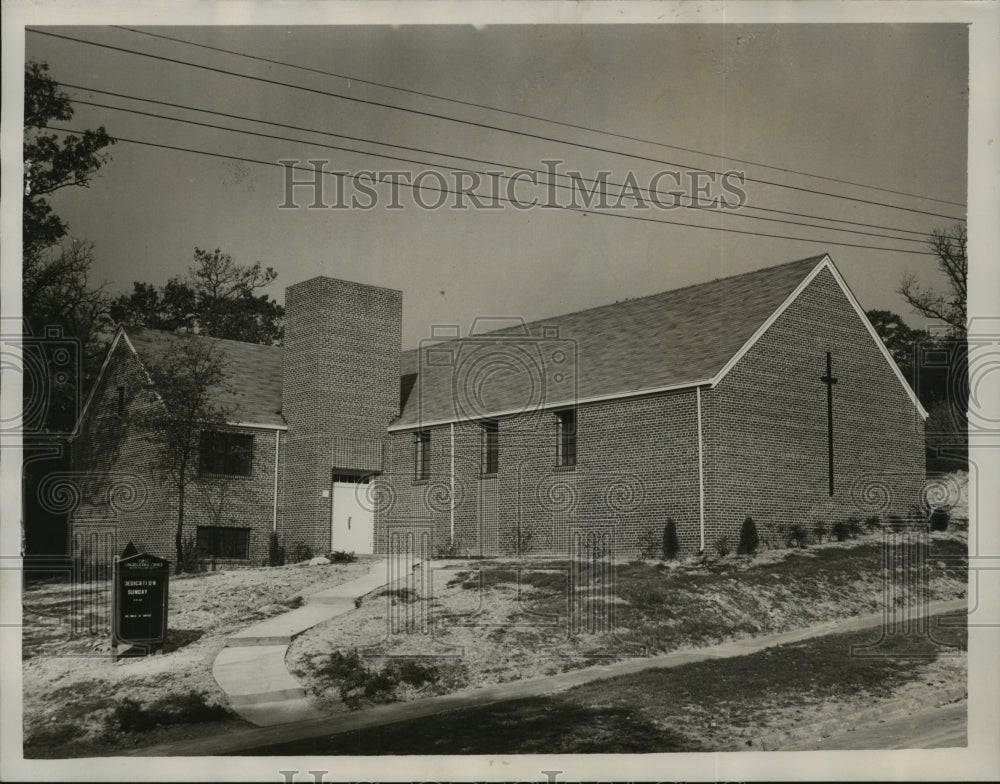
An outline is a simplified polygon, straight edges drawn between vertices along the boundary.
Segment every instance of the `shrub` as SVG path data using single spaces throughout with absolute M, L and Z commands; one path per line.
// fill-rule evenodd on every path
M 935 508 L 931 514 L 929 520 L 931 531 L 945 531 L 947 528 L 950 521 L 950 515 L 947 509 L 941 508 Z
M 886 524 L 893 532 L 900 533 L 904 531 L 907 526 L 907 522 L 906 519 L 899 515 L 891 514 L 886 517 Z
M 869 531 L 875 531 L 881 528 L 882 523 L 881 518 L 877 515 L 873 515 L 865 519 L 865 525 Z
M 649 529 L 639 536 L 638 540 L 639 558 L 645 560 L 653 560 L 659 558 L 661 553 L 661 545 L 660 538 L 655 529 Z
M 673 518 L 667 518 L 663 534 L 662 550 L 664 559 L 671 560 L 676 558 L 680 549 L 677 533 L 676 524 Z
M 275 567 L 284 565 L 284 548 L 280 547 L 277 532 L 272 532 L 269 536 L 268 549 L 267 566 Z
M 857 518 L 852 516 L 846 520 L 848 534 L 851 539 L 856 538 L 861 535 L 863 529 L 861 521 Z
M 803 548 L 807 547 L 808 541 L 808 536 L 804 527 L 800 524 L 792 524 L 788 530 L 788 537 L 786 541 L 786 546 Z
M 739 542 L 737 550 L 737 554 L 748 555 L 754 555 L 759 545 L 759 539 L 756 524 L 752 517 L 747 516 L 741 526 Z
M 813 533 L 817 543 L 822 543 L 824 538 L 827 533 L 826 525 L 822 520 L 816 523 L 813 529 Z
M 849 527 L 847 521 L 838 521 L 833 524 L 832 533 L 838 542 L 845 541 L 849 535 Z
M 301 540 L 297 542 L 292 550 L 291 558 L 290 559 L 292 563 L 297 563 L 309 560 L 314 557 L 313 551 L 311 547 Z
M 324 556 L 332 563 L 353 563 L 357 561 L 357 558 L 354 553 L 350 553 L 345 551 L 333 551 Z
M 366 667 L 355 650 L 346 655 L 336 651 L 328 657 L 319 674 L 337 683 L 341 700 L 351 708 L 360 707 L 365 701 L 378 702 L 389 702 L 395 700 L 397 688 L 402 682 L 418 687 L 428 683 L 435 683 L 441 678 L 436 666 L 423 664 L 410 660 L 391 659 L 381 670 Z
M 182 542 L 181 561 L 182 571 L 190 573 L 202 571 L 197 548 L 197 542 L 194 536 L 189 536 Z
M 191 691 L 186 693 L 167 696 L 159 699 L 148 706 L 143 706 L 137 701 L 131 698 L 124 698 L 118 701 L 111 713 L 105 719 L 106 726 L 110 729 L 122 732 L 144 732 L 159 726 L 208 722 L 226 719 L 230 714 L 224 706 L 207 703 L 203 694 Z
M 714 543 L 714 548 L 717 554 L 721 558 L 727 557 L 731 551 L 731 546 L 728 537 L 723 535 L 717 538 Z

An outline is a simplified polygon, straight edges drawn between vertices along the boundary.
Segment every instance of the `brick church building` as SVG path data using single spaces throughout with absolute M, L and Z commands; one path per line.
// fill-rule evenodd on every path
M 667 517 L 675 520 L 683 556 L 711 548 L 724 536 L 734 547 L 743 518 L 753 516 L 763 537 L 780 539 L 793 524 L 813 529 L 853 516 L 907 512 L 918 501 L 924 478 L 924 411 L 828 255 L 821 256 L 527 324 L 482 320 L 463 338 L 457 328 L 437 327 L 418 349 L 401 352 L 401 292 L 319 276 L 287 288 L 284 346 L 268 346 L 138 329 L 119 330 L 80 418 L 72 444 L 73 471 L 90 472 L 72 521 L 79 528 L 100 520 L 114 524 L 118 541 L 173 559 L 178 490 L 163 476 L 149 439 L 135 427 L 135 411 L 157 403 L 148 389 L 145 371 L 179 341 L 213 341 L 226 356 L 227 383 L 212 393 L 236 412 L 229 423 L 204 430 L 185 504 L 185 537 L 196 539 L 201 557 L 254 566 L 265 560 L 272 531 L 287 550 L 384 552 L 394 532 L 422 532 L 433 551 L 480 555 L 566 553 L 577 533 L 606 532 L 619 557 L 635 557 L 645 541 L 660 540 Z M 119 486 L 132 503 L 113 503 Z

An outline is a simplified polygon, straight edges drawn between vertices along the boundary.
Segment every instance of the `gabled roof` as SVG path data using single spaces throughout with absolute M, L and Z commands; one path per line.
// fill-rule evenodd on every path
M 145 366 L 161 360 L 171 348 L 183 341 L 193 341 L 216 344 L 225 354 L 225 380 L 223 386 L 212 390 L 212 402 L 234 410 L 234 423 L 284 428 L 286 424 L 281 414 L 283 374 L 281 347 L 227 340 L 186 333 L 181 334 L 142 328 L 121 328 L 116 336 L 101 372 L 103 374 L 111 357 L 120 343 L 124 343 Z M 89 398 L 79 419 L 85 416 L 90 403 Z M 100 381 L 100 375 L 91 393 L 91 398 Z
M 422 347 L 416 358 L 419 371 L 401 416 L 389 429 L 409 429 L 445 423 L 698 386 L 715 386 L 718 382 L 822 268 L 829 268 L 921 413 L 927 416 L 828 256 L 822 255 L 627 301 L 550 318 L 524 325 Z M 561 347 L 569 360 L 561 365 L 552 360 Z

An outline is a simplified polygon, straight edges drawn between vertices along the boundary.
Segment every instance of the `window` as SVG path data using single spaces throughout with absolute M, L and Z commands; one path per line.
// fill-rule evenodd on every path
M 430 431 L 416 431 L 414 441 L 414 476 L 415 480 L 425 480 L 429 479 L 430 473 L 430 457 L 431 435 Z
M 118 386 L 116 390 L 117 396 L 117 414 L 120 418 L 125 415 L 125 386 Z
M 248 434 L 202 430 L 200 449 L 200 473 L 208 475 L 239 476 L 247 476 L 251 475 L 253 435 Z
M 355 484 L 369 484 L 371 481 L 372 475 L 368 474 L 356 474 L 332 473 L 332 480 L 334 483 Z
M 249 559 L 249 528 L 214 526 L 197 526 L 197 550 L 200 558 L 220 558 Z
M 482 474 L 487 475 L 496 474 L 498 470 L 498 453 L 499 439 L 498 422 L 494 420 L 490 420 L 482 423 L 482 453 L 481 468 Z
M 569 409 L 556 413 L 557 421 L 557 437 L 556 452 L 557 458 L 556 462 L 557 466 L 570 467 L 576 465 L 576 448 L 577 444 L 576 437 L 576 410 Z

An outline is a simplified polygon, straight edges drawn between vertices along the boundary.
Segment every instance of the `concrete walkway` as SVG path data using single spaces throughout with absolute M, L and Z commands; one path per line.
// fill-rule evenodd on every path
M 355 601 L 385 584 L 387 579 L 387 562 L 383 559 L 372 566 L 369 573 L 359 578 L 306 597 L 305 606 L 260 622 L 229 637 L 225 647 L 213 662 L 212 674 L 227 696 L 232 710 L 248 721 L 259 726 L 269 726 L 320 719 L 323 715 L 313 706 L 304 689 L 288 671 L 285 665 L 285 656 L 292 639 L 311 627 L 355 609 Z
M 680 650 L 650 657 L 629 659 L 604 665 L 569 671 L 554 676 L 540 677 L 463 690 L 455 693 L 406 702 L 377 706 L 370 709 L 235 732 L 225 736 L 200 738 L 129 751 L 123 756 L 197 756 L 230 754 L 264 748 L 269 746 L 419 718 L 511 700 L 555 694 L 589 682 L 636 673 L 649 669 L 668 668 L 700 661 L 746 655 L 771 647 L 822 636 L 860 630 L 883 624 L 885 614 L 878 612 L 862 616 L 831 621 L 788 632 L 743 639 L 707 647 Z M 913 618 L 967 610 L 967 598 L 929 603 L 922 612 L 914 612 Z

